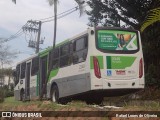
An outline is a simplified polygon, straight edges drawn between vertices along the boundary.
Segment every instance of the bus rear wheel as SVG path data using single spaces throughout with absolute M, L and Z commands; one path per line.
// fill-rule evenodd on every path
M 59 91 L 57 86 L 55 85 L 54 85 L 51 92 L 51 101 L 54 102 L 59 103 Z

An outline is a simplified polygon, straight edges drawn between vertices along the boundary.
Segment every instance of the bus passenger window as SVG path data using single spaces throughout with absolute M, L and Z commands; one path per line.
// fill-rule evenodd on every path
M 56 48 L 53 53 L 53 62 L 52 67 L 53 69 L 57 69 L 59 66 L 59 48 Z
M 80 38 L 80 39 L 76 41 L 76 51 L 78 51 L 84 49 L 85 45 L 84 42 L 85 44 L 84 39 L 85 38 Z
M 60 54 L 61 52 L 60 57 L 60 67 L 62 67 L 67 66 L 71 64 L 71 60 L 70 57 L 71 59 L 70 50 L 70 43 L 68 43 L 66 44 L 61 46 L 60 49 L 61 50 Z
M 39 69 L 39 58 L 37 57 L 32 59 L 32 63 L 31 76 L 33 76 L 37 74 Z
M 54 61 L 53 59 L 53 69 L 55 69 L 59 67 L 59 59 L 55 59 Z
M 88 48 L 88 40 L 86 35 L 85 37 L 83 37 L 75 41 L 74 42 L 73 47 L 74 51 L 73 56 L 73 62 L 74 64 L 78 63 L 83 62 L 86 60 Z
M 57 49 L 54 49 L 53 55 L 53 59 L 56 58 L 60 57 L 59 56 L 59 48 L 55 48 Z
M 23 79 L 25 78 L 25 75 L 26 63 L 22 63 L 21 66 L 21 73 L 20 78 Z
M 17 85 L 19 81 L 20 71 L 20 65 L 17 65 L 16 68 L 16 74 L 15 83 L 15 87 Z
M 63 56 L 67 54 L 68 54 L 69 50 L 69 44 L 68 44 L 61 46 L 60 50 L 62 51 L 60 53 L 62 54 L 59 56 Z

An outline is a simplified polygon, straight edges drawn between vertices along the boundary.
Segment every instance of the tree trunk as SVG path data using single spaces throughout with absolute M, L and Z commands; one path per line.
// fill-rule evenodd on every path
M 57 24 L 57 0 L 55 0 L 54 7 L 54 31 L 53 44 L 53 50 L 55 48 L 56 38 Z

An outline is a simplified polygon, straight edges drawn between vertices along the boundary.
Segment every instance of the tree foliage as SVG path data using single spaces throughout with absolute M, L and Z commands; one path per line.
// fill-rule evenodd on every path
M 93 24 L 97 25 L 99 24 L 103 26 L 119 26 L 117 27 L 124 25 L 125 27 L 128 26 L 128 27 L 130 26 L 136 29 L 140 29 L 140 28 L 149 12 L 151 9 L 159 7 L 159 0 L 102 0 L 104 1 L 100 0 L 94 1 L 96 0 L 90 0 L 87 2 L 91 9 L 91 10 L 86 13 L 89 15 L 90 24 L 88 25 L 93 26 Z
M 4 91 L 0 86 L 0 103 L 4 101 Z
M 12 63 L 13 59 L 17 57 L 17 55 L 16 57 L 17 53 L 10 50 L 10 47 L 5 44 L 3 40 L 4 39 L 0 39 L 0 66 L 3 67 L 3 65 Z
M 146 85 L 149 86 L 159 86 L 160 88 L 160 73 L 159 75 L 160 67 L 160 19 L 160 0 L 102 0 L 90 0 L 87 2 L 91 9 L 92 10 L 86 12 L 89 16 L 89 25 L 92 26 L 96 25 L 95 26 L 99 25 L 104 26 L 127 27 L 132 27 L 132 28 L 140 30 L 140 27 L 143 32 L 141 34 L 142 38 L 143 50 L 145 65 L 145 75 Z
M 150 10 L 146 20 L 144 22 L 141 28 L 141 31 L 145 31 L 143 30 L 145 29 L 149 26 L 156 22 L 160 21 L 160 7 L 159 7 L 157 8 L 156 8 L 152 10 Z

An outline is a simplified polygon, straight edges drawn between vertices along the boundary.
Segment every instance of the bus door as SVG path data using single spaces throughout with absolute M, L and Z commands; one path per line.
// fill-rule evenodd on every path
M 25 98 L 26 100 L 30 100 L 30 74 L 31 66 L 31 62 L 29 62 L 25 65 L 27 65 L 26 68 L 26 77 L 25 90 Z
M 40 58 L 40 83 L 39 87 L 40 95 L 40 99 L 45 98 L 46 98 L 47 90 L 47 78 L 46 80 L 47 76 L 47 56 L 43 56 L 45 57 Z

